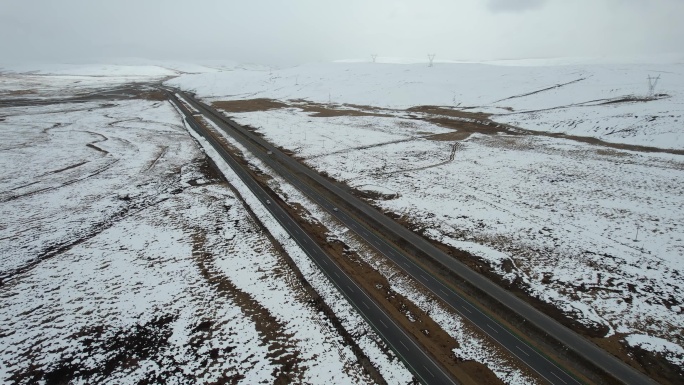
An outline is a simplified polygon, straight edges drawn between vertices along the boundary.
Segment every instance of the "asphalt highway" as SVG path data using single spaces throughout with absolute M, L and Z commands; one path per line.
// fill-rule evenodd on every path
M 399 238 L 407 242 L 505 306 L 557 340 L 568 348 L 579 354 L 616 379 L 626 384 L 654 384 L 655 382 L 576 333 L 572 331 L 445 253 L 421 237 L 400 225 L 377 210 L 284 153 L 263 139 L 233 122 L 206 105 L 185 94 L 178 93 L 196 109 L 239 142 L 297 188 L 364 239 L 377 250 L 395 263 L 454 309 L 550 383 L 564 385 L 580 383 L 576 378 L 475 306 L 425 270 L 403 251 L 388 243 L 381 237 L 364 221 L 356 219 L 360 213 Z M 307 182 L 306 178 L 313 180 L 338 198 L 344 204 L 339 207 Z M 354 208 L 353 214 L 347 207 Z
M 186 121 L 193 129 L 207 140 L 243 181 L 297 243 L 317 265 L 320 269 L 388 345 L 402 360 L 413 374 L 424 384 L 457 384 L 428 353 L 422 350 L 415 340 L 411 337 L 362 289 L 341 269 L 299 225 L 284 208 L 278 205 L 270 203 L 271 197 L 245 169 L 224 148 L 217 139 L 196 122 L 191 112 L 175 100 L 176 104 L 186 116 Z

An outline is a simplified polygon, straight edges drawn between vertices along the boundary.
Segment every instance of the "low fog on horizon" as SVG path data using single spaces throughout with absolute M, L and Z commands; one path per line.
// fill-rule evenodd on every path
M 369 58 L 371 54 L 387 57 L 425 58 L 427 53 L 435 53 L 438 60 L 484 60 L 563 57 L 631 56 L 681 52 L 681 38 L 684 34 L 684 0 L 431 0 L 419 1 L 397 0 L 355 0 L 339 1 L 301 0 L 286 1 L 266 0 L 252 2 L 207 0 L 194 1 L 162 0 L 139 1 L 129 0 L 105 1 L 67 0 L 6 0 L 0 3 L 0 63 L 74 63 L 131 57 L 148 59 L 181 61 L 228 60 L 276 65 L 291 65 L 305 62 L 360 58 Z

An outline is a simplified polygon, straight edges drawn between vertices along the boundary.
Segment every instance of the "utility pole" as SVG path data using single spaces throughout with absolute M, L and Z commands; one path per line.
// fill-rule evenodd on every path
M 660 76 L 660 75 L 654 78 L 649 75 L 648 78 L 648 98 L 651 99 L 655 98 L 655 88 L 659 80 Z
M 428 54 L 427 57 L 428 55 L 429 62 L 428 67 L 433 67 L 434 64 L 433 63 L 434 59 L 436 55 L 437 54 Z
M 639 226 L 637 223 L 636 231 L 636 235 L 634 241 L 634 242 L 638 242 L 638 234 L 639 230 Z

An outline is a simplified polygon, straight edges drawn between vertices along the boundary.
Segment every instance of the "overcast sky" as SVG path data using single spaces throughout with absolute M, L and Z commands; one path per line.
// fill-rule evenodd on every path
M 133 57 L 187 61 L 222 59 L 270 64 L 294 64 L 303 62 L 370 57 L 371 52 L 383 56 L 423 58 L 428 52 L 437 54 L 438 59 L 466 60 L 574 56 L 607 56 L 682 52 L 684 32 L 684 0 L 317 0 L 0 0 L 0 62 L 44 61 L 53 62 L 78 62 L 108 58 Z

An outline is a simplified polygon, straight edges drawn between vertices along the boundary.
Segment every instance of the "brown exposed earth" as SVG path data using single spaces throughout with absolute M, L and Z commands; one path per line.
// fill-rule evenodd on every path
M 298 108 L 313 117 L 357 116 L 370 116 L 391 117 L 401 113 L 408 113 L 408 117 L 413 119 L 427 121 L 443 127 L 453 129 L 454 133 L 431 135 L 429 139 L 440 140 L 461 140 L 466 139 L 473 133 L 487 134 L 532 135 L 566 139 L 615 149 L 644 152 L 677 154 L 684 155 L 684 150 L 664 149 L 655 147 L 634 145 L 606 142 L 596 138 L 540 131 L 535 131 L 496 122 L 491 119 L 497 115 L 478 112 L 472 112 L 444 106 L 416 106 L 404 110 L 382 109 L 377 107 L 348 104 L 323 104 L 299 99 L 295 100 L 283 101 L 262 98 L 213 102 L 212 107 L 231 113 L 237 113 L 263 111 L 284 108 Z
M 505 133 L 511 135 L 532 135 L 566 139 L 589 144 L 615 149 L 644 152 L 661 153 L 667 153 L 680 155 L 684 155 L 684 150 L 665 149 L 654 147 L 624 144 L 607 142 L 596 138 L 572 135 L 560 133 L 553 133 L 541 131 L 535 131 L 509 125 L 497 123 L 491 120 L 494 114 L 476 113 L 453 109 L 448 107 L 428 106 L 419 106 L 407 109 L 407 111 L 418 112 L 433 115 L 422 119 L 445 127 L 467 132 L 475 132 L 486 134 Z M 443 119 L 446 117 L 473 120 L 471 121 L 462 121 L 450 119 Z
M 8 94 L 13 96 L 22 95 L 29 95 L 36 94 L 38 93 L 34 90 L 27 89 L 25 90 L 12 90 L 5 92 Z
M 247 101 L 245 100 L 219 101 L 211 103 L 215 108 L 238 113 L 250 112 L 263 111 L 290 107 L 286 104 L 275 100 L 267 99 L 251 99 Z

